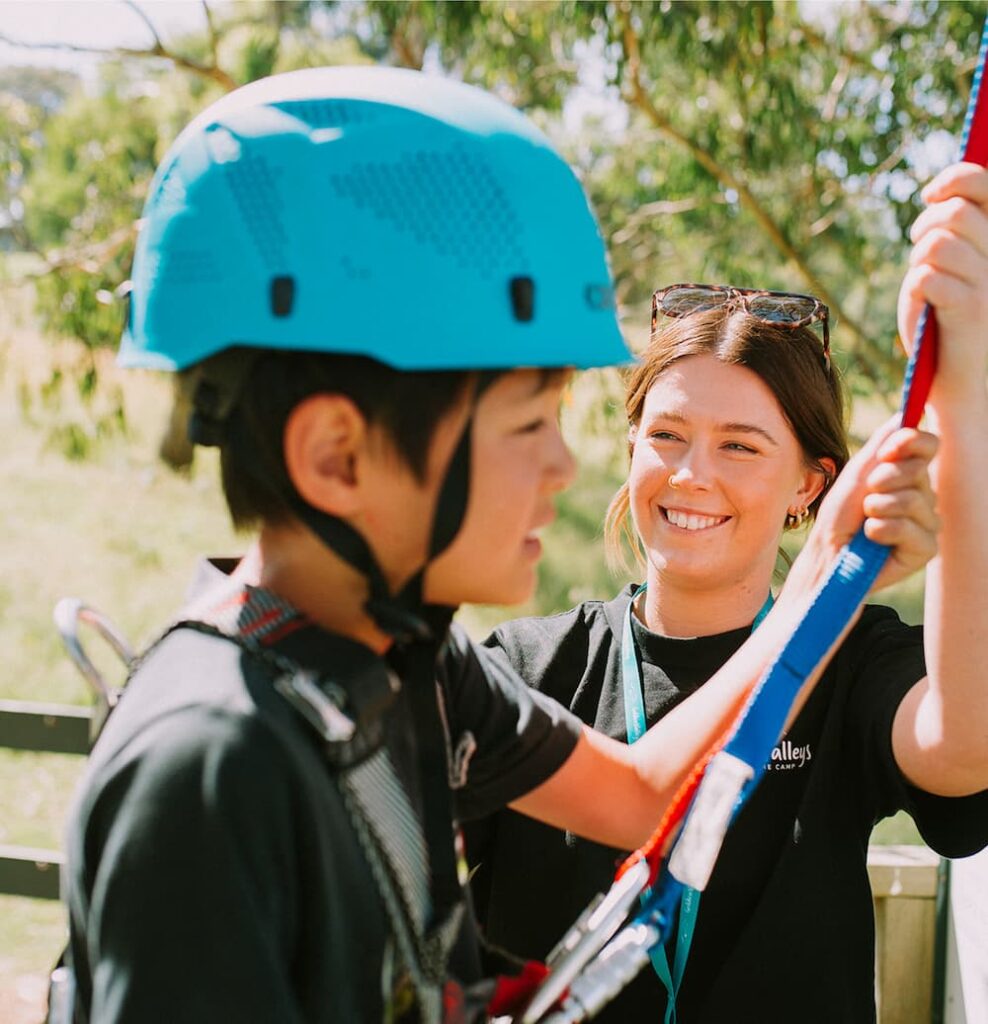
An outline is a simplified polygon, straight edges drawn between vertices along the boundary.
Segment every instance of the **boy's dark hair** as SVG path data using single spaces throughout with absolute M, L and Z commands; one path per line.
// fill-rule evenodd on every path
M 353 401 L 369 423 L 382 428 L 402 460 L 420 481 L 424 476 L 429 448 L 437 423 L 453 408 L 473 374 L 462 371 L 400 371 L 365 356 L 289 351 L 263 351 L 253 359 L 234 406 L 225 421 L 219 441 L 223 490 L 233 522 L 238 529 L 288 522 L 293 516 L 290 502 L 295 493 L 284 459 L 283 435 L 290 412 L 303 400 L 317 393 L 341 393 Z

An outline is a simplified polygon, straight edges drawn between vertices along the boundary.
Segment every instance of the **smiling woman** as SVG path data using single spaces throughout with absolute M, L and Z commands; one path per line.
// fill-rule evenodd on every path
M 629 586 L 610 602 L 589 601 L 562 615 L 505 623 L 487 643 L 533 686 L 564 704 L 599 732 L 631 743 L 685 700 L 681 713 L 708 695 L 707 681 L 743 644 L 773 604 L 770 590 L 783 531 L 815 519 L 821 501 L 848 460 L 841 385 L 828 354 L 827 308 L 811 297 L 693 285 L 664 288 L 653 297 L 653 337 L 627 381 L 629 475 L 608 510 L 606 529 L 611 558 L 625 560 L 630 547 L 645 584 Z M 904 807 L 913 815 L 928 843 L 951 857 L 973 852 L 988 842 L 988 776 L 958 740 L 941 747 L 972 772 L 947 779 L 930 769 L 935 759 L 918 757 L 916 735 L 931 736 L 936 725 L 926 664 L 941 642 L 935 629 L 906 628 L 889 608 L 869 606 L 844 641 L 814 692 L 771 754 L 764 780 L 732 825 L 703 897 L 691 890 L 668 950 L 653 950 L 652 965 L 598 1016 L 601 1021 L 695 1024 L 763 1020 L 768 1006 L 795 1005 L 806 1023 L 874 1019 L 873 920 L 864 852 L 874 823 Z M 624 853 L 506 811 L 473 827 L 468 839 L 476 902 L 490 942 L 526 958 L 544 957 L 596 893 L 606 889 Z M 885 460 L 870 478 L 896 488 L 896 467 L 886 459 L 899 444 L 914 445 L 913 455 L 935 451 L 935 438 L 916 432 L 886 440 Z M 870 539 L 890 544 L 902 519 L 864 524 Z M 868 516 L 881 513 L 882 499 L 864 507 Z
M 713 354 L 685 358 L 661 376 L 649 391 L 639 425 L 634 428 L 628 498 L 635 529 L 645 549 L 652 600 L 647 618 L 671 635 L 695 635 L 703 630 L 682 617 L 691 611 L 683 591 L 704 588 L 704 626 L 717 628 L 719 615 L 737 617 L 739 597 L 753 606 L 751 618 L 763 602 L 774 563 L 775 543 L 790 510 L 810 507 L 834 472 L 835 459 L 822 457 L 829 474 L 808 464 L 779 404 L 758 375 L 742 366 L 720 363 Z
M 612 553 L 617 557 L 622 533 L 648 569 L 647 622 L 671 636 L 709 635 L 752 620 L 767 597 L 782 528 L 813 518 L 825 492 L 848 459 L 841 386 L 812 328 L 768 324 L 737 308 L 702 309 L 688 317 L 665 322 L 628 381 L 626 408 L 629 424 L 630 474 L 608 511 L 607 528 Z

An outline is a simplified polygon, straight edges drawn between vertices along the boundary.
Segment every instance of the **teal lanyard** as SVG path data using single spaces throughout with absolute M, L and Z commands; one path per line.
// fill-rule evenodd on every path
M 664 1024 L 676 1024 L 676 1000 L 688 958 L 700 902 L 700 891 L 687 886 L 683 892 L 676 935 L 676 947 L 672 972 L 669 966 L 664 944 L 660 942 L 653 946 L 650 955 L 653 967 L 668 995 Z M 643 684 L 638 662 L 631 621 L 634 602 L 648 587 L 644 583 L 633 593 L 625 616 L 621 654 L 623 691 L 628 744 L 632 744 L 644 735 L 647 727 L 643 699 Z M 770 592 L 753 623 L 752 632 L 760 624 L 772 607 L 773 598 Z

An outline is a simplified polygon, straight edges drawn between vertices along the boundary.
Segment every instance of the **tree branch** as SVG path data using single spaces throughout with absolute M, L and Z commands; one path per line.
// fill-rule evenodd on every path
M 611 239 L 613 244 L 622 245 L 631 240 L 644 222 L 653 217 L 660 217 L 678 214 L 690 211 L 699 207 L 704 201 L 697 198 L 684 198 L 677 200 L 662 200 L 644 204 L 636 208 L 629 217 L 624 227 L 614 234 Z M 723 203 L 727 200 L 715 198 L 710 201 Z
M 841 94 L 849 79 L 851 67 L 851 62 L 846 59 L 841 61 L 839 69 L 832 82 L 822 109 L 821 116 L 822 121 L 828 123 L 832 121 L 835 115 L 838 102 Z
M 403 14 L 391 34 L 390 40 L 396 56 L 401 66 L 421 71 L 424 59 L 424 49 L 419 39 L 412 39 L 413 28 L 419 27 L 415 3 L 408 3 Z M 422 34 L 420 30 L 417 34 L 420 38 Z
M 110 57 L 147 59 L 151 58 L 168 60 L 176 66 L 218 83 L 229 92 L 237 87 L 236 81 L 226 72 L 216 65 L 204 65 L 174 52 L 158 44 L 152 49 L 145 49 L 126 47 L 102 48 L 66 43 L 38 43 L 19 40 L 0 34 L 0 42 L 17 48 L 30 49 L 43 49 L 92 54 Z
M 776 249 L 793 264 L 805 281 L 810 291 L 828 305 L 833 315 L 854 338 L 854 346 L 851 353 L 857 363 L 883 396 L 886 383 L 879 374 L 879 370 L 891 376 L 899 372 L 898 364 L 869 339 L 859 324 L 846 313 L 837 299 L 817 276 L 771 216 L 740 177 L 718 163 L 712 155 L 674 126 L 652 101 L 642 81 L 639 40 L 632 24 L 630 4 L 625 0 L 620 9 L 622 22 L 621 41 L 625 59 L 626 90 L 621 90 L 626 102 L 642 112 L 656 129 L 688 150 L 696 161 L 717 181 L 737 194 L 740 203 L 754 219 Z
M 134 0 L 125 0 L 125 4 L 141 19 L 149 30 L 154 41 L 154 48 L 156 52 L 160 52 L 164 50 L 164 45 L 158 33 L 156 28 L 150 18 L 137 4 Z
M 811 25 L 804 19 L 800 25 L 800 29 L 807 41 L 816 47 L 832 54 L 850 66 L 856 67 L 872 76 L 876 74 L 876 69 L 865 54 L 843 48 L 835 47 L 834 40 L 825 36 Z
M 422 64 L 422 57 L 414 48 L 406 35 L 401 31 L 392 36 L 392 44 L 400 66 L 416 70 L 421 70 Z
M 201 0 L 201 3 L 205 17 L 210 43 L 210 51 L 212 56 L 213 66 L 218 66 L 217 52 L 218 48 L 218 38 L 212 13 L 207 0 Z
M 90 274 L 96 273 L 126 245 L 137 236 L 137 221 L 120 228 L 107 238 L 95 244 L 74 249 L 57 249 L 46 253 L 33 249 L 34 253 L 44 261 L 44 267 L 36 271 L 30 271 L 8 279 L 0 283 L 9 286 L 16 286 L 62 270 L 78 269 Z

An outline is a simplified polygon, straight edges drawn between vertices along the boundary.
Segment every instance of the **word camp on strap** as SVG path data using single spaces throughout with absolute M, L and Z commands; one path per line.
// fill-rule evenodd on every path
M 549 975 L 535 993 L 521 1019 L 522 1024 L 573 1024 L 591 1018 L 649 962 L 650 950 L 668 935 L 685 888 L 704 890 L 729 825 L 757 785 L 798 691 L 850 620 L 888 558 L 888 549 L 866 538 L 862 529 L 840 553 L 805 615 L 776 660 L 752 690 L 730 730 L 699 760 L 647 843 L 622 864 L 611 889 L 589 906 L 548 958 Z M 936 370 L 938 338 L 935 314 L 927 305 L 918 322 L 914 346 L 906 371 L 901 408 L 901 426 L 918 426 Z M 988 167 L 988 92 L 981 87 L 988 53 L 988 24 L 986 20 L 961 142 L 961 160 Z M 639 898 L 643 907 L 626 927 L 621 929 Z

